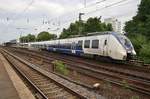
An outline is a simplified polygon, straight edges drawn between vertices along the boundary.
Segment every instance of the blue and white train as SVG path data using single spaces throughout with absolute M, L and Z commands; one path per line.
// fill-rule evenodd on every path
M 115 60 L 127 60 L 132 56 L 136 55 L 136 53 L 133 46 L 131 42 L 125 35 L 116 33 L 117 32 L 108 32 L 98 33 L 98 32 L 91 35 L 86 36 L 82 37 L 69 38 L 65 39 L 61 39 L 48 41 L 36 42 L 27 43 L 23 43 L 23 45 L 28 46 L 26 47 L 31 48 L 44 49 L 50 51 L 55 51 L 63 53 L 79 55 L 79 56 L 82 55 L 88 54 L 87 55 L 99 56 L 103 56 L 108 57 Z

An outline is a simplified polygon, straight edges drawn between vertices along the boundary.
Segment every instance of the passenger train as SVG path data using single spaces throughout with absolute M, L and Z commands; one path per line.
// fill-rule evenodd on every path
M 131 42 L 125 35 L 114 32 L 98 32 L 94 33 L 91 33 L 86 36 L 80 37 L 71 38 L 54 40 L 48 41 L 35 42 L 27 43 L 23 43 L 20 45 L 30 48 L 42 49 L 50 51 L 54 51 L 64 53 L 76 55 L 80 56 L 83 55 L 101 56 L 108 57 L 115 60 L 128 60 L 132 56 L 136 55 L 136 53 L 133 46 Z

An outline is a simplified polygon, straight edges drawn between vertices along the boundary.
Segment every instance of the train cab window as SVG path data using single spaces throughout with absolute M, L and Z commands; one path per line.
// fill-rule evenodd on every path
M 92 48 L 98 48 L 99 46 L 99 40 L 92 40 Z
M 90 48 L 90 40 L 85 40 L 84 44 L 84 48 Z
M 82 45 L 83 41 L 78 41 L 78 48 L 81 49 L 82 49 Z
M 104 45 L 107 45 L 107 40 L 105 40 L 104 43 Z

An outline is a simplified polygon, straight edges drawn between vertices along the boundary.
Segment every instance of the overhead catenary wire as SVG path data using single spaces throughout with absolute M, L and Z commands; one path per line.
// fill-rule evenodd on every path
M 132 0 L 121 0 L 121 1 L 113 3 L 104 7 L 100 8 L 99 10 L 95 10 L 90 12 L 85 13 L 85 16 L 89 14 L 94 13 L 98 11 L 101 11 L 106 9 L 117 5 L 117 7 L 120 6 L 126 5 L 132 2 L 133 1 L 135 0 L 130 1 Z M 67 23 L 71 21 L 71 19 L 69 19 L 69 20 L 65 22 L 62 24 L 61 25 L 67 24 Z M 125 14 L 121 15 L 118 15 L 118 17 L 122 17 L 123 15 L 127 15 Z M 124 4 L 121 4 L 124 2 L 127 1 L 129 1 Z M 128 14 L 132 12 L 130 10 L 130 12 Z M 72 18 L 72 20 L 74 19 L 76 18 Z M 113 17 L 115 17 L 114 15 Z M 111 15 L 111 17 L 112 17 L 112 16 Z M 116 15 L 116 17 L 117 17 L 117 16 Z
M 128 12 L 124 14 L 119 14 L 119 15 L 113 15 L 109 17 L 117 17 L 117 18 L 121 18 L 121 17 L 129 17 L 130 15 L 133 15 L 133 13 L 135 14 L 134 11 L 131 10 Z M 129 4 L 133 2 L 133 0 L 132 1 L 129 1 L 122 4 L 122 2 L 118 2 L 119 3 L 111 4 L 111 6 L 108 7 L 107 8 L 112 7 L 117 5 L 117 6 L 123 6 L 123 5 L 126 5 Z M 65 24 L 69 24 L 70 20 L 67 21 L 66 22 L 60 25 L 59 29 L 61 27 L 61 28 L 65 28 L 60 26 L 64 26 Z M 127 1 L 127 0 L 126 0 Z M 119 5 L 118 4 L 119 4 Z M 106 8 L 105 8 L 106 9 Z
M 124 2 L 128 0 L 121 0 L 121 1 L 110 4 L 105 6 L 105 7 L 94 10 L 89 12 L 85 12 L 85 15 L 88 15 L 94 13 L 98 11 L 102 11 L 103 10 L 111 7 L 118 6 L 120 3 L 120 5 Z M 104 2 L 108 0 L 100 0 L 102 1 L 98 1 L 94 3 L 92 3 L 83 8 L 77 9 L 73 11 L 71 11 L 66 14 L 63 15 L 69 15 L 71 13 L 78 12 L 85 9 L 89 9 L 88 8 L 93 6 Z M 65 24 L 66 24 L 71 21 L 77 18 L 75 17 L 73 18 L 68 20 L 64 22 L 61 22 L 59 21 L 61 24 L 57 26 L 59 27 Z M 34 1 L 35 0 L 32 0 L 29 4 L 23 11 L 23 13 L 27 11 L 28 10 L 31 5 L 32 7 L 32 5 Z M 52 18 L 49 20 L 48 21 L 49 25 L 51 21 L 55 21 L 55 19 L 58 19 L 59 20 L 62 15 L 60 15 L 60 16 Z M 43 23 L 42 26 L 43 27 L 44 27 Z M 55 28 L 55 24 L 53 25 Z M 55 23 L 56 23 L 57 22 L 52 22 Z M 40 28 L 42 27 L 40 26 L 39 26 Z
M 129 1 L 127 0 L 122 0 L 117 2 L 116 2 L 106 6 L 102 8 L 97 9 L 89 12 L 85 13 L 85 15 L 97 12 L 97 11 L 104 10 L 104 9 L 112 7 L 122 3 L 126 1 Z M 100 0 L 102 1 L 98 1 L 87 6 L 86 7 L 75 10 L 76 11 L 82 10 L 83 9 L 87 9 L 89 7 L 93 6 L 97 4 L 103 3 L 104 2 L 108 0 Z M 50 21 L 54 20 L 55 19 L 56 19 L 56 17 L 54 18 L 53 17 Z M 75 12 L 73 11 L 66 14 L 72 13 Z M 57 17 L 58 18 L 62 16 L 62 15 L 58 17 Z
M 127 0 L 121 0 L 121 1 L 110 4 L 106 6 L 92 11 L 85 13 L 86 15 L 89 14 L 94 13 L 98 11 L 104 10 L 104 9 L 112 7 L 117 5 L 126 1 L 129 1 Z
M 52 18 L 49 20 L 46 21 L 48 22 L 43 21 L 44 25 L 45 23 L 48 24 L 46 23 L 50 24 L 50 22 L 54 21 L 52 20 L 60 19 L 60 17 L 64 16 L 64 15 L 68 15 L 75 12 L 80 12 L 81 10 L 88 9 L 88 8 L 93 6 L 104 2 L 108 0 L 99 0 L 101 1 L 97 1 L 93 3 L 86 5 L 86 7 L 81 7 L 83 8 L 76 9 L 67 13 L 67 14 L 66 13 L 57 17 Z M 75 19 L 77 18 L 68 19 L 70 20 L 70 21 L 74 19 Z M 40 27 L 44 27 L 43 23 Z M 53 22 L 53 26 L 54 24 L 55 23 L 57 22 Z M 67 23 L 66 20 L 65 23 Z M 59 22 L 60 24 L 60 21 Z
M 25 13 L 29 9 L 30 6 L 32 6 L 32 5 L 35 1 L 33 0 L 27 5 L 27 7 L 25 7 L 25 9 L 20 13 L 13 16 L 12 19 L 14 19 L 20 16 L 20 15 L 22 15 L 22 13 Z M 79 9 L 76 9 L 77 10 L 71 11 L 69 13 L 72 13 L 76 11 L 78 11 L 83 9 L 88 9 L 88 7 L 90 7 L 100 3 L 99 4 L 106 1 L 106 0 L 97 1 L 98 2 L 92 3 L 86 6 L 87 6 Z M 11 21 L 6 25 L 9 26 L 14 20 Z M 46 22 L 47 23 L 49 24 L 50 23 L 50 20 L 48 20 L 48 22 Z M 56 17 L 55 18 L 51 19 L 51 21 L 57 18 Z M 27 23 L 29 23 L 29 19 L 27 19 Z M 57 17 L 58 18 L 61 17 L 62 15 L 61 16 Z M 44 21 L 43 23 L 45 23 Z M 67 13 L 68 14 L 68 13 Z M 65 15 L 65 14 L 64 14 Z
M 58 18 L 58 19 L 63 16 L 66 15 L 76 12 L 80 12 L 81 10 L 88 9 L 88 8 L 93 6 L 104 2 L 108 0 L 102 0 L 100 1 L 99 1 L 92 3 L 88 5 L 85 6 L 87 7 L 81 7 L 83 8 L 76 9 L 72 11 L 68 11 L 70 12 L 64 14 L 57 17 L 52 18 L 49 20 L 47 21 L 52 21 Z
M 7 26 L 5 28 L 7 29 L 4 29 L 8 31 L 9 26 L 8 28 L 8 26 L 12 23 L 14 22 L 15 18 L 19 17 L 19 16 L 23 14 L 21 13 L 24 13 L 28 10 L 31 5 L 32 7 L 32 5 L 35 1 L 36 0 L 32 0 L 28 5 L 27 3 L 27 6 L 18 14 L 13 15 L 12 18 L 9 18 L 9 23 L 5 25 Z M 8 18 L 7 17 L 7 19 L 8 19 Z M 11 20 L 11 21 L 10 22 L 10 20 Z M 28 19 L 28 21 L 29 21 L 29 20 Z M 20 27 L 20 29 L 21 29 L 21 28 Z M 5 32 L 5 31 L 4 30 L 4 32 Z
M 21 15 L 23 14 L 21 13 L 24 13 L 28 10 L 31 5 L 32 7 L 32 5 L 35 1 L 36 0 L 32 0 L 23 10 L 23 11 L 22 10 L 19 14 L 15 14 L 14 17 L 13 15 L 11 19 L 14 19 L 8 23 L 7 26 L 11 24 L 14 20 L 16 18 L 20 16 Z M 10 19 L 9 18 L 9 20 L 10 20 Z

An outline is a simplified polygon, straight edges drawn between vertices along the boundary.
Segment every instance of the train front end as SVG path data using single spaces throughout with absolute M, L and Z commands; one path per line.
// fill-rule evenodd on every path
M 122 34 L 118 34 L 117 37 L 118 35 L 118 39 L 119 41 L 126 51 L 127 56 L 126 57 L 125 56 L 126 60 L 130 60 L 134 58 L 136 55 L 136 53 L 133 46 L 131 42 L 126 36 Z

